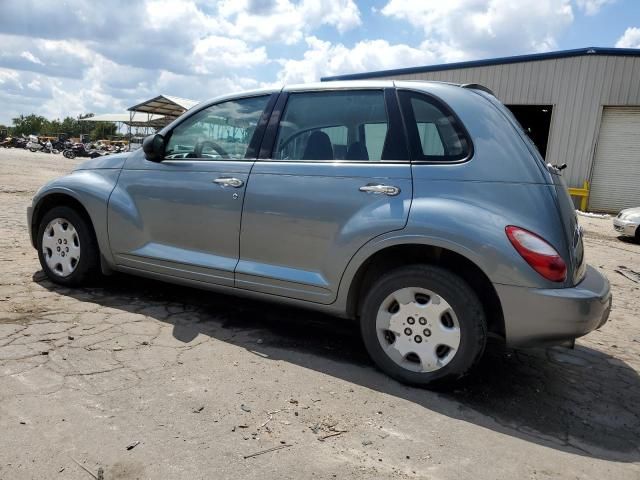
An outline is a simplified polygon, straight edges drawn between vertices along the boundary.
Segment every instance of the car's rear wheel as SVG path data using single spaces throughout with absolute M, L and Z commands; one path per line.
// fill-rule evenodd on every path
M 68 286 L 77 286 L 82 285 L 95 278 L 99 273 L 99 252 L 92 226 L 75 210 L 66 206 L 58 206 L 46 212 L 40 221 L 38 231 L 37 244 L 39 259 L 44 272 L 54 282 Z
M 404 383 L 423 386 L 439 386 L 457 380 L 468 372 L 480 359 L 485 348 L 487 335 L 486 320 L 482 306 L 474 290 L 457 275 L 440 267 L 425 265 L 414 265 L 396 269 L 379 279 L 366 296 L 361 313 L 361 330 L 364 342 L 371 357 L 379 368 L 392 377 Z

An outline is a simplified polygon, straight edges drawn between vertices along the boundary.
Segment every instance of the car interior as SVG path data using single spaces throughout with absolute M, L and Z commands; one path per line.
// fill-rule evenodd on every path
M 282 160 L 322 160 L 379 161 L 384 158 L 385 141 L 388 128 L 386 110 L 382 91 L 370 91 L 352 92 L 315 92 L 291 94 L 281 122 L 273 159 Z

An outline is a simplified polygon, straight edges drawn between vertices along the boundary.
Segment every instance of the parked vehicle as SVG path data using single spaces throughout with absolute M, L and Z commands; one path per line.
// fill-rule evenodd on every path
M 623 209 L 617 216 L 613 218 L 613 224 L 615 231 L 622 236 L 635 238 L 640 243 L 640 207 Z
M 59 140 L 58 138 L 58 140 L 54 140 L 50 143 L 52 143 L 52 148 L 61 152 L 68 148 L 72 146 L 71 142 Z
M 582 232 L 559 169 L 546 164 L 508 110 L 484 87 L 422 82 L 378 81 L 325 83 L 223 96 L 192 109 L 156 134 L 146 138 L 141 150 L 87 161 L 69 175 L 50 182 L 37 193 L 28 211 L 28 226 L 44 272 L 52 281 L 69 286 L 83 285 L 100 272 L 120 271 L 210 289 L 307 307 L 359 321 L 365 346 L 378 367 L 393 377 L 409 384 L 432 385 L 453 381 L 467 373 L 482 356 L 488 336 L 500 338 L 513 347 L 569 343 L 606 323 L 612 300 L 608 280 L 584 261 Z
M 12 137 L 3 142 L 2 146 L 6 148 L 20 148 L 25 149 L 28 143 L 28 140 L 22 137 Z
M 31 141 L 27 144 L 26 148 L 28 148 L 31 152 L 35 152 L 39 151 L 45 153 L 53 154 L 57 154 L 60 152 L 54 148 L 51 142 L 47 140 L 46 142 L 35 142 Z
M 67 158 L 72 159 L 78 157 L 82 157 L 95 158 L 99 157 L 104 154 L 94 149 L 88 149 L 86 145 L 81 143 L 77 143 L 70 146 L 63 151 L 63 155 Z

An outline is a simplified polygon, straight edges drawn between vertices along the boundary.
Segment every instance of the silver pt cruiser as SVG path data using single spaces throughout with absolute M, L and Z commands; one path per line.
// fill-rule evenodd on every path
M 459 379 L 481 359 L 488 337 L 497 337 L 514 347 L 567 343 L 605 324 L 612 304 L 607 278 L 585 263 L 581 230 L 559 169 L 546 164 L 510 112 L 483 86 L 420 82 L 378 81 L 310 84 L 224 96 L 198 105 L 145 141 L 142 150 L 86 161 L 68 175 L 52 181 L 38 191 L 28 211 L 28 225 L 44 271 L 52 281 L 69 286 L 82 285 L 97 275 L 119 271 L 209 289 L 303 306 L 358 321 L 368 353 L 380 369 L 400 381 L 416 385 L 439 384 Z

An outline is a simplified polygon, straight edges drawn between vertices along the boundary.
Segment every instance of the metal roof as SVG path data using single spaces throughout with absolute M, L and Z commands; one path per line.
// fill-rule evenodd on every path
M 164 115 L 172 117 L 177 117 L 192 107 L 198 104 L 200 102 L 194 100 L 171 96 L 165 95 L 160 95 L 131 107 L 128 109 L 129 111 L 142 112 L 154 114 Z
M 522 55 L 453 63 L 395 69 L 322 77 L 320 81 L 349 80 L 353 80 L 392 76 L 458 69 L 487 66 L 499 65 L 516 63 L 568 58 L 588 55 L 621 56 L 640 56 L 640 49 L 588 47 L 586 48 Z
M 121 122 L 134 127 L 144 127 L 149 126 L 154 127 L 163 126 L 166 122 L 166 117 L 162 115 L 132 112 L 126 113 L 114 113 L 97 115 L 80 119 L 80 121 L 87 122 L 96 122 L 100 121 L 109 122 Z

